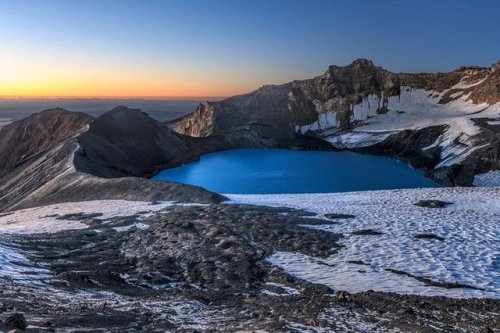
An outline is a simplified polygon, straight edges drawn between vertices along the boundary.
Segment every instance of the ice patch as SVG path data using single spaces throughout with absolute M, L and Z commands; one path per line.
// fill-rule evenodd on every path
M 378 95 L 371 94 L 364 98 L 361 103 L 353 106 L 352 111 L 351 121 L 360 121 L 365 120 L 378 115 L 378 111 L 383 105 L 383 95 L 381 100 Z
M 481 187 L 500 187 L 500 170 L 495 170 L 497 171 L 492 171 L 485 173 L 476 175 L 473 182 L 473 185 Z
M 469 77 L 468 76 L 461 78 L 460 82 L 451 87 L 451 89 L 467 89 L 478 85 L 485 81 L 488 77 L 489 76 L 487 76 L 479 81 L 471 83 L 467 83 L 466 81 Z
M 318 120 L 315 122 L 307 125 L 301 126 L 296 126 L 296 131 L 302 133 L 300 134 L 304 134 L 309 131 L 313 131 L 324 130 L 329 129 L 333 127 L 336 128 L 340 126 L 340 121 L 337 120 L 336 111 L 326 111 L 322 112 L 318 115 Z
M 373 132 L 353 131 L 328 138 L 327 141 L 331 143 L 335 147 L 341 149 L 350 149 L 357 148 L 366 147 L 382 142 L 395 132 Z
M 310 257 L 300 253 L 276 252 L 269 260 L 294 275 L 312 282 L 326 284 L 334 289 L 355 292 L 371 290 L 430 296 L 467 297 L 483 297 L 500 298 L 500 282 L 498 275 L 500 224 L 500 188 L 442 188 L 438 189 L 419 189 L 318 194 L 250 195 L 225 195 L 234 201 L 241 203 L 302 209 L 316 213 L 320 216 L 331 212 L 356 215 L 353 219 L 339 220 L 335 223 L 312 227 L 335 233 L 345 234 L 340 252 L 325 259 Z M 389 271 L 393 269 L 421 278 L 428 278 L 434 282 L 466 285 L 477 289 L 459 287 L 451 289 L 429 285 L 415 278 Z M 437 209 L 417 207 L 414 203 L 426 199 L 437 199 L 455 203 L 445 208 Z M 354 235 L 350 233 L 369 228 L 383 233 L 380 235 Z M 434 234 L 445 239 L 417 239 L 415 235 L 425 233 Z
M 105 221 L 115 217 L 130 216 L 136 215 L 141 216 L 147 216 L 172 205 L 172 202 L 162 202 L 153 204 L 149 202 L 118 200 L 101 200 L 99 201 L 87 201 L 56 204 L 20 210 L 4 213 L 0 213 L 0 233 L 30 234 L 37 233 L 50 233 L 68 230 L 82 229 L 87 228 L 87 225 L 79 221 L 78 215 L 84 217 L 85 215 L 92 216 L 92 219 L 96 219 Z
M 24 252 L 9 245 L 9 240 L 5 238 L 9 236 L 0 234 L 0 278 L 6 278 L 13 281 L 21 283 L 26 283 L 31 285 L 38 284 L 40 280 L 47 279 L 52 277 L 48 268 L 35 263 L 28 259 Z

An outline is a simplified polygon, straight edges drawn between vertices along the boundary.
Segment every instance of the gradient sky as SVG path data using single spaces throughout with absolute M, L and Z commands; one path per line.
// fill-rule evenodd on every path
M 395 72 L 448 71 L 462 65 L 488 65 L 500 60 L 500 0 L 420 0 L 416 1 L 332 0 L 180 0 L 176 1 L 158 0 L 42 0 L 0 0 L 0 96 L 129 96 L 148 97 L 227 96 L 252 90 L 266 83 L 282 83 L 295 79 L 308 78 L 323 73 L 329 64 L 344 65 L 359 57 L 371 58 L 376 64 Z

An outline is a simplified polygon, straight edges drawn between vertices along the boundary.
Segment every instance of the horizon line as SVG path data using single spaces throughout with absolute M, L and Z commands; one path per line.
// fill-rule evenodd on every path
M 4 96 L 0 95 L 0 100 L 4 100 L 11 99 L 9 100 L 18 99 L 20 100 L 25 99 L 52 100 L 61 100 L 66 99 L 79 100 L 77 99 L 86 100 L 96 99 L 109 100 L 182 100 L 191 99 L 198 100 L 221 99 L 229 97 L 227 96 L 88 96 L 90 95 L 81 96 L 75 95 L 48 96 L 14 95 L 6 95 Z

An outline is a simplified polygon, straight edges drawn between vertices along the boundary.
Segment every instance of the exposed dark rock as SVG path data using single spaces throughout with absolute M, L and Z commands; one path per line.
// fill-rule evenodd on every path
M 0 132 L 0 157 L 5 156 L 0 161 L 0 201 L 0 210 L 71 201 L 110 199 L 187 201 L 204 203 L 219 202 L 225 197 L 194 187 L 164 182 L 156 182 L 139 178 L 127 178 L 123 176 L 138 175 L 143 176 L 165 167 L 187 162 L 197 158 L 204 152 L 228 148 L 221 138 L 194 139 L 182 137 L 139 111 L 120 107 L 92 121 L 90 116 L 58 109 L 45 111 L 4 127 Z M 120 177 L 122 178 L 105 180 L 97 177 Z
M 417 206 L 428 208 L 443 208 L 449 205 L 451 205 L 454 203 L 438 200 L 421 200 L 418 202 L 414 204 Z
M 5 325 L 9 327 L 14 329 L 18 329 L 25 330 L 28 325 L 26 320 L 23 314 L 21 313 L 14 313 L 5 319 Z
M 348 292 L 342 291 L 338 291 L 336 295 L 336 297 L 337 301 L 342 302 L 347 302 L 349 299 L 350 294 Z
M 392 273 L 400 275 L 404 275 L 415 279 L 424 283 L 425 285 L 439 287 L 449 289 L 461 288 L 470 289 L 483 290 L 483 289 L 471 286 L 464 284 L 448 282 L 445 282 L 435 281 L 429 278 L 425 277 L 417 276 L 400 270 L 388 268 L 385 269 L 385 270 Z
M 324 214 L 324 216 L 329 219 L 346 219 L 355 218 L 355 215 L 348 214 L 332 213 L 331 213 Z
M 59 144 L 83 131 L 85 127 L 92 121 L 93 118 L 83 113 L 71 112 L 61 109 L 52 109 L 37 113 L 32 115 L 22 120 L 14 122 L 1 128 L 0 131 L 0 179 L 16 168 L 29 163 Z
M 360 265 L 368 265 L 368 266 L 371 264 L 368 264 L 360 260 L 351 260 L 349 261 L 348 262 L 348 263 Z
M 418 234 L 414 235 L 415 238 L 420 239 L 429 239 L 442 241 L 446 240 L 444 238 L 434 234 L 426 233 L 421 233 L 423 234 Z
M 384 233 L 376 231 L 375 231 L 371 229 L 364 229 L 362 230 L 358 230 L 351 233 L 353 235 L 361 235 L 372 236 L 381 235 Z
M 255 129 L 255 124 L 270 129 L 267 139 L 270 142 L 285 144 L 295 135 L 294 126 L 310 124 L 318 119 L 318 114 L 323 110 L 339 110 L 343 116 L 341 120 L 344 126 L 348 126 L 349 109 L 351 104 L 356 104 L 369 94 L 383 91 L 388 95 L 394 95 L 399 93 L 399 83 L 398 76 L 376 66 L 368 59 L 359 59 L 347 66 L 330 66 L 324 74 L 310 80 L 296 81 L 281 85 L 266 85 L 251 93 L 228 98 L 222 101 L 200 104 L 195 112 L 180 119 L 169 123 L 178 133 L 196 137 L 203 137 L 220 134 L 229 135 L 244 129 Z
M 77 138 L 81 148 L 75 158 L 75 164 L 77 168 L 98 176 L 144 176 L 151 175 L 159 170 L 195 160 L 204 152 L 223 149 L 229 147 L 223 141 L 219 142 L 212 137 L 211 141 L 214 145 L 206 147 L 202 144 L 202 140 L 197 140 L 186 138 L 174 132 L 164 125 L 139 110 L 118 107 L 93 120 L 87 131 Z M 109 172 L 102 172 L 103 166 Z

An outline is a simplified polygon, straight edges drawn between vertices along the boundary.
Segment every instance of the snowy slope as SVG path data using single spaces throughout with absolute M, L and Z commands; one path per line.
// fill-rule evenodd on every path
M 356 218 L 335 220 L 335 224 L 313 226 L 330 232 L 345 234 L 340 252 L 326 259 L 310 257 L 300 253 L 277 252 L 268 259 L 273 264 L 284 269 L 294 276 L 316 283 L 328 285 L 334 289 L 355 292 L 370 290 L 423 295 L 441 295 L 451 297 L 485 297 L 500 298 L 500 281 L 498 277 L 498 266 L 500 230 L 500 188 L 442 188 L 438 189 L 421 189 L 320 194 L 246 195 L 227 195 L 233 202 L 271 206 L 281 206 L 303 209 L 316 213 L 321 217 L 327 213 L 353 214 Z M 448 289 L 437 286 L 428 286 L 415 278 L 387 271 L 387 269 L 398 270 L 417 277 L 425 277 L 435 282 L 463 284 L 474 288 L 460 288 Z M 455 203 L 445 208 L 439 209 L 417 207 L 414 203 L 424 199 L 438 199 Z M 417 239 L 414 235 L 427 233 L 437 235 L 445 240 Z M 382 233 L 378 235 L 356 235 L 352 232 L 369 229 Z
M 319 120 L 312 124 L 296 127 L 296 131 L 303 134 L 313 130 L 318 136 L 328 141 L 338 148 L 345 148 L 350 149 L 370 146 L 383 141 L 392 134 L 404 130 L 417 130 L 432 126 L 447 125 L 447 129 L 430 148 L 436 146 L 441 146 L 441 161 L 436 168 L 458 164 L 474 151 L 484 146 L 474 137 L 480 133 L 480 128 L 474 124 L 473 119 L 480 118 L 492 118 L 488 123 L 492 125 L 500 120 L 500 103 L 490 105 L 486 103 L 474 104 L 467 89 L 483 83 L 486 78 L 471 83 L 464 80 L 450 88 L 439 92 L 431 90 L 419 89 L 401 85 L 400 94 L 396 96 L 384 96 L 383 92 L 368 95 L 359 104 L 351 105 L 351 111 L 350 122 L 353 126 L 353 130 L 345 131 L 340 128 L 337 111 L 331 110 L 319 114 Z M 451 100 L 446 103 L 440 103 L 449 92 Z

